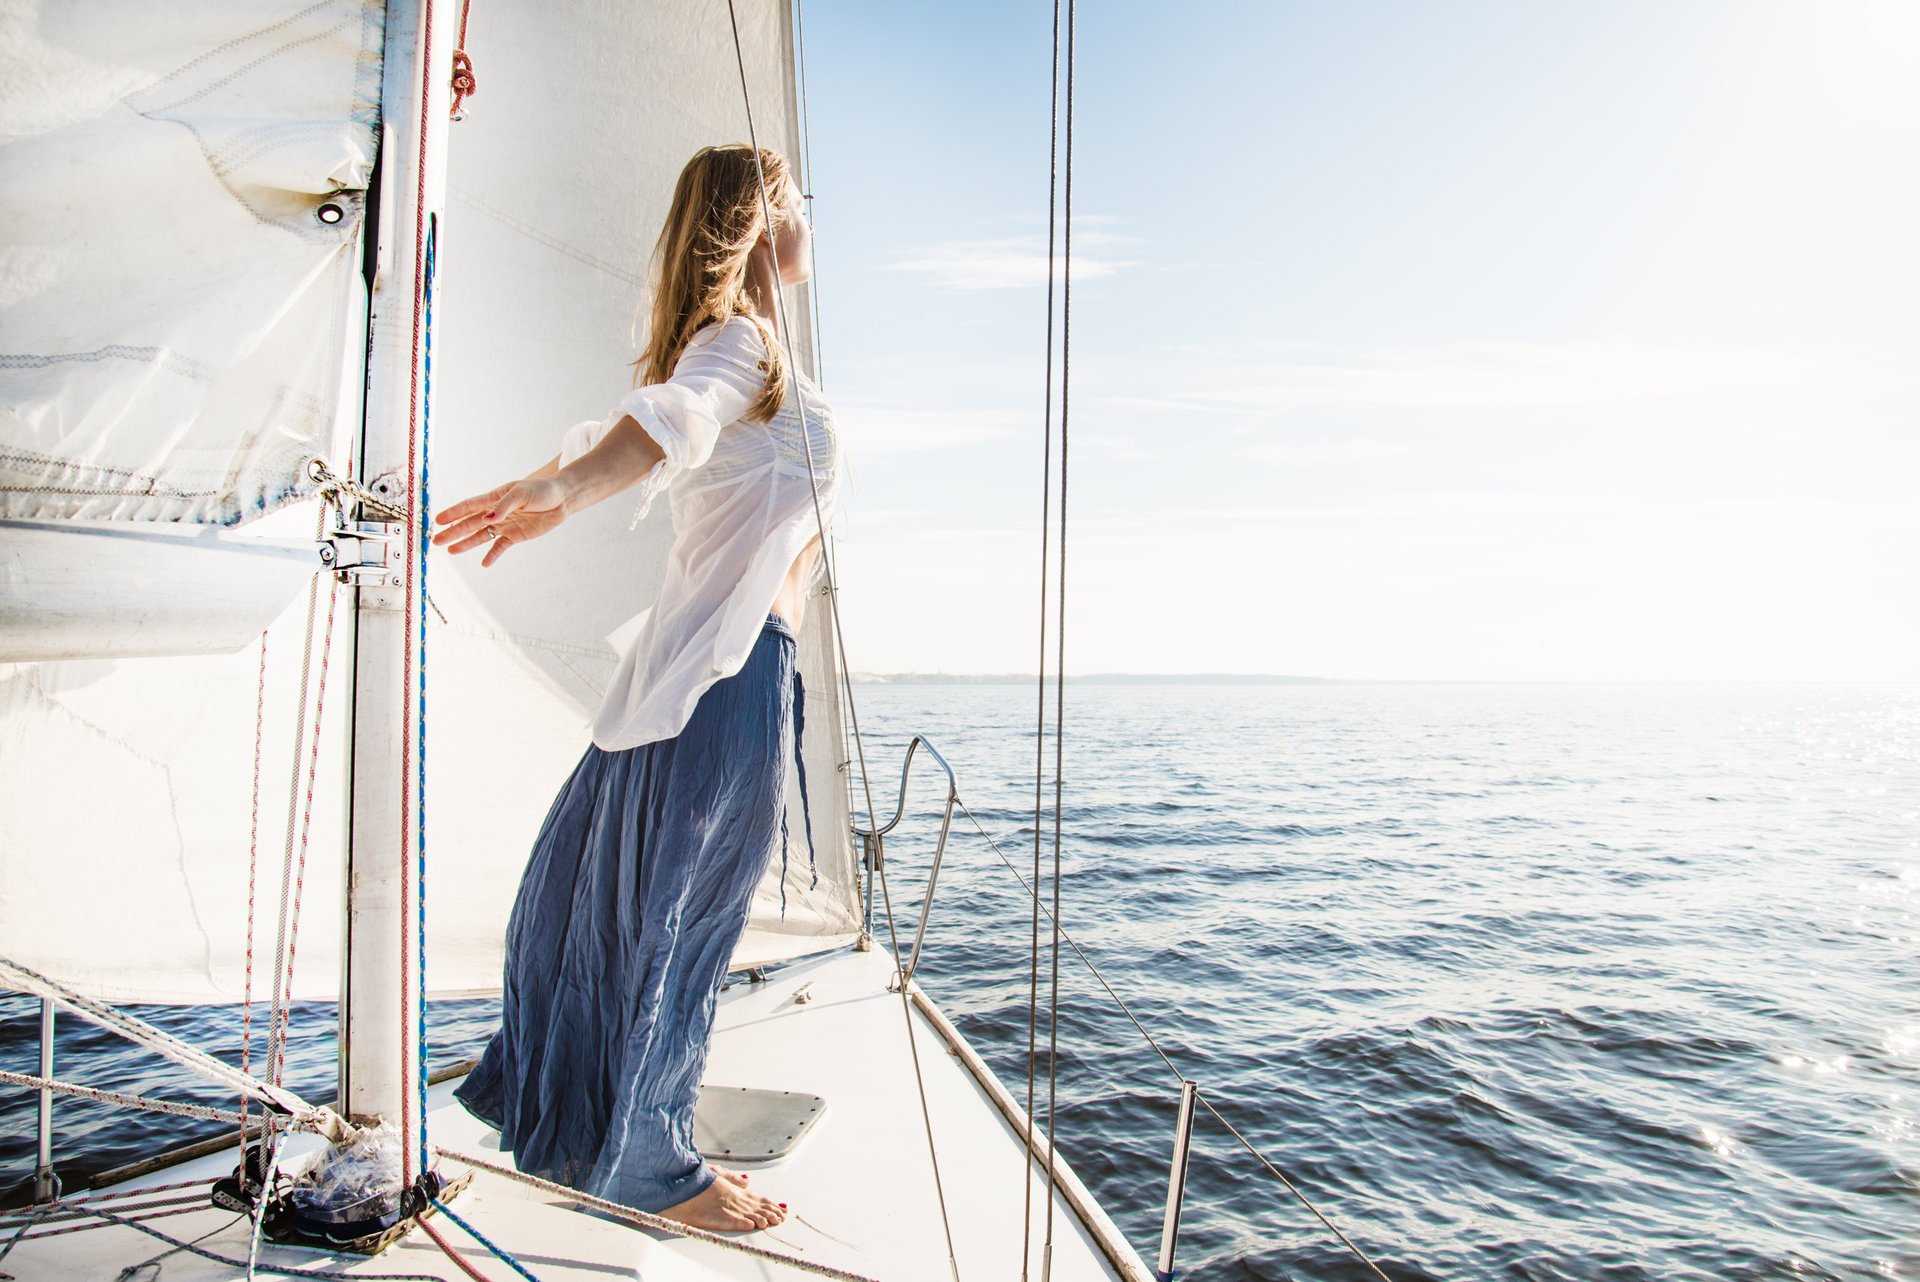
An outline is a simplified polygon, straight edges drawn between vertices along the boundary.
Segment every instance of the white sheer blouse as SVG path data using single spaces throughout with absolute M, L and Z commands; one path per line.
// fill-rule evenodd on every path
M 795 560 L 819 532 L 808 465 L 810 452 L 821 512 L 831 528 L 840 499 L 840 452 L 830 407 L 808 378 L 798 376 L 805 426 L 790 384 L 775 418 L 765 424 L 741 417 L 765 386 L 762 331 L 746 317 L 734 317 L 696 333 L 667 382 L 634 389 L 607 417 L 568 428 L 559 450 L 562 467 L 589 452 L 624 416 L 632 416 L 666 455 L 641 481 L 636 524 L 659 492 L 669 487 L 674 533 L 665 580 L 654 604 L 610 637 L 622 656 L 591 730 L 594 743 L 611 752 L 673 737 L 683 729 L 699 697 L 717 681 L 740 671 Z

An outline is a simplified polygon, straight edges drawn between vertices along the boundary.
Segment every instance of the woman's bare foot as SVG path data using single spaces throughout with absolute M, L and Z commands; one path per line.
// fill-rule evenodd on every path
M 720 1177 L 728 1179 L 743 1187 L 747 1186 L 749 1182 L 749 1176 L 743 1172 L 731 1171 L 714 1164 L 709 1163 L 710 1168 L 714 1170 Z
M 727 1172 L 728 1178 L 716 1178 L 702 1192 L 687 1200 L 658 1212 L 663 1216 L 680 1221 L 693 1227 L 719 1232 L 750 1231 L 774 1226 L 782 1222 L 786 1215 L 785 1208 L 768 1199 L 747 1191 Z

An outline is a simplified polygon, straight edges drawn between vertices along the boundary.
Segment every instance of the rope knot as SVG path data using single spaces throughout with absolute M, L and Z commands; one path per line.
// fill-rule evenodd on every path
M 458 120 L 464 118 L 464 99 L 478 92 L 477 79 L 471 59 L 464 49 L 456 49 L 453 55 L 453 74 L 451 83 L 453 94 L 451 113 L 453 119 Z

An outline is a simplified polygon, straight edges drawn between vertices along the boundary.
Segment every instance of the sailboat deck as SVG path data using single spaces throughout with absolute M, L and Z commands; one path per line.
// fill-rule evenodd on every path
M 816 1263 L 891 1282 L 952 1278 L 900 996 L 886 990 L 892 958 L 879 947 L 871 952 L 846 951 L 786 966 L 761 983 L 737 984 L 721 996 L 706 1083 L 813 1093 L 827 1100 L 825 1113 L 789 1157 L 745 1166 L 755 1189 L 791 1206 L 787 1223 L 740 1240 Z M 1025 1161 L 1022 1138 L 970 1064 L 973 1054 L 917 1007 L 912 1017 L 961 1280 L 1020 1277 Z M 582 1215 L 561 1199 L 482 1171 L 452 1207 L 544 1282 L 641 1276 L 649 1281 L 798 1278 L 803 1272 L 716 1246 Z M 1063 1160 L 1056 1190 L 1051 1277 L 1059 1282 L 1152 1277 L 1090 1199 L 1069 1197 L 1081 1190 Z M 20 1280 L 108 1276 L 167 1249 L 163 1244 L 123 1227 L 22 1241 L 4 1267 Z M 263 1264 L 368 1275 L 408 1273 L 455 1279 L 464 1276 L 425 1235 L 416 1231 L 375 1259 L 264 1246 Z M 498 1160 L 496 1137 L 452 1100 L 450 1081 L 434 1088 L 429 1099 L 429 1131 L 436 1145 Z M 169 1235 L 193 1240 L 224 1256 L 245 1258 L 248 1226 L 212 1209 L 157 1221 Z M 139 1183 L 156 1185 L 226 1174 L 236 1161 L 230 1151 L 153 1173 Z M 435 1227 L 487 1277 L 509 1278 L 511 1270 L 442 1217 Z M 164 1264 L 169 1282 L 235 1277 L 234 1269 L 177 1253 Z M 1035 1162 L 1031 1276 L 1038 1278 L 1045 1230 L 1046 1170 Z M 462 1168 L 449 1159 L 441 1167 L 450 1176 Z M 1096 1233 L 1120 1256 L 1110 1260 Z

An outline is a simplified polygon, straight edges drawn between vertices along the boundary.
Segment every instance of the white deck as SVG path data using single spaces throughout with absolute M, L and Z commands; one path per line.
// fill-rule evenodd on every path
M 743 1241 L 889 1282 L 951 1278 L 900 997 L 885 990 L 892 958 L 878 947 L 870 953 L 846 952 L 790 965 L 761 984 L 737 985 L 722 996 L 706 1079 L 709 1084 L 803 1091 L 825 1096 L 828 1111 L 792 1155 L 775 1162 L 744 1166 L 756 1190 L 790 1205 L 789 1221 L 773 1230 L 739 1236 Z M 1020 1135 L 966 1065 L 970 1049 L 953 1050 L 936 1024 L 917 1009 L 913 1016 L 961 1279 L 999 1282 L 1020 1277 L 1025 1159 Z M 710 1245 L 602 1221 L 517 1183 L 482 1172 L 452 1206 L 545 1282 L 635 1277 L 657 1282 L 800 1278 L 809 1274 Z M 21 1243 L 0 1267 L 20 1280 L 107 1278 L 168 1248 L 133 1230 L 115 1226 Z M 1055 1238 L 1051 1277 L 1059 1282 L 1152 1278 L 1139 1256 L 1126 1252 L 1116 1268 L 1094 1237 L 1120 1240 L 1097 1208 L 1091 1210 L 1094 1232 L 1072 1208 L 1066 1193 L 1073 1180 L 1063 1161 L 1054 1214 Z M 414 1273 L 454 1279 L 464 1276 L 418 1231 L 372 1260 L 266 1246 L 262 1260 L 286 1267 L 374 1274 Z M 430 1094 L 430 1132 L 435 1144 L 494 1158 L 496 1138 L 450 1099 L 453 1083 L 442 1083 Z M 225 1175 L 236 1162 L 231 1151 L 151 1174 L 127 1187 Z M 509 1279 L 512 1271 L 445 1219 L 435 1219 L 442 1235 L 487 1277 Z M 154 1226 L 176 1238 L 195 1239 L 234 1217 L 210 1210 L 156 1220 Z M 176 1253 L 163 1265 L 166 1282 L 232 1278 L 233 1269 Z M 1031 1276 L 1038 1281 L 1045 1209 L 1045 1168 L 1036 1162 Z M 246 1225 L 237 1222 L 200 1244 L 230 1258 L 246 1256 Z M 795 1003 L 795 993 L 809 983 L 811 1001 Z

